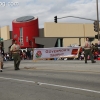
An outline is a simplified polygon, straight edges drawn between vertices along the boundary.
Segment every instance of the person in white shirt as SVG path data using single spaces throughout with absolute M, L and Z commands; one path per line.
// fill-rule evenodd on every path
M 15 70 L 20 70 L 19 67 L 21 58 L 20 57 L 20 46 L 18 45 L 16 40 L 13 40 L 13 45 L 11 47 L 10 51 L 12 52 L 12 56 L 14 60 L 14 66 Z

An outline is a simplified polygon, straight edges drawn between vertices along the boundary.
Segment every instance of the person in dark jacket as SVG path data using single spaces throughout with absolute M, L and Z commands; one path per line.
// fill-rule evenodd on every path
M 0 72 L 2 72 L 3 66 L 3 61 L 4 51 L 2 46 L 0 42 Z

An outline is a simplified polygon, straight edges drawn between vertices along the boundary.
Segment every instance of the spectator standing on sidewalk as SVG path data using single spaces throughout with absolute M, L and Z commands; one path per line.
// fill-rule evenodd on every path
M 98 40 L 98 47 L 100 47 L 100 40 Z
M 33 58 L 33 51 L 32 49 L 30 53 L 31 57 L 31 61 Z
M 87 59 L 88 55 L 89 55 L 92 63 L 96 63 L 96 61 L 94 61 L 94 58 L 92 54 L 92 47 L 91 42 L 90 42 L 88 37 L 87 36 L 84 48 L 85 58 L 85 63 L 87 63 Z

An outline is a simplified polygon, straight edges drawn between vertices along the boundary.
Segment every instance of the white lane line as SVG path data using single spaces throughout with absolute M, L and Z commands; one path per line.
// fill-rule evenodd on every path
M 59 85 L 53 84 L 44 83 L 38 82 L 39 85 L 44 85 L 57 87 L 65 88 L 77 90 L 86 91 L 86 92 L 99 93 L 100 95 L 100 91 L 91 90 L 87 89 L 79 88 L 66 86 Z
M 0 77 L 2 79 L 11 80 L 24 82 L 31 83 L 36 83 L 34 81 L 30 81 L 18 79 L 10 78 Z
M 100 95 L 100 91 L 91 90 L 87 89 L 79 88 L 66 86 L 53 84 L 45 83 L 38 82 L 25 80 L 17 79 L 12 78 L 0 77 L 1 79 L 10 80 L 18 81 L 30 83 L 37 83 L 39 85 L 44 85 L 56 87 L 65 88 L 76 90 L 86 91 L 86 92 L 99 93 Z

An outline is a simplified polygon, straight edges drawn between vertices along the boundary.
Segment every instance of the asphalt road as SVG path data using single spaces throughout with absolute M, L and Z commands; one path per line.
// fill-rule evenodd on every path
M 100 63 L 99 60 L 96 64 L 92 64 L 91 62 L 88 62 L 88 64 L 84 64 L 84 61 L 67 61 L 69 62 L 63 61 L 38 61 L 34 63 L 35 62 L 29 61 L 22 61 L 20 67 L 21 70 L 17 71 L 14 70 L 13 66 L 13 62 L 5 62 L 3 71 L 4 72 L 0 73 L 0 99 L 3 100 L 100 100 L 100 70 L 99 65 L 100 67 Z

